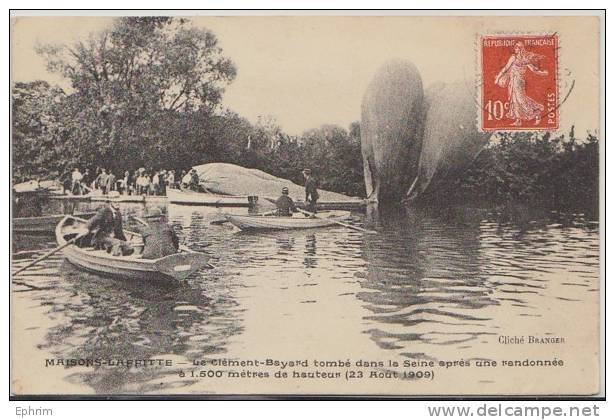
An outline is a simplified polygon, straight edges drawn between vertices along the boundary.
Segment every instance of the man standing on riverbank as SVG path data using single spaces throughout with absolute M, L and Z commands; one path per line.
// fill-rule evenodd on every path
M 102 167 L 101 172 L 96 179 L 96 183 L 98 187 L 102 192 L 102 194 L 106 194 L 107 192 L 108 180 L 108 175 L 105 169 L 103 168 Z
M 86 168 L 83 174 L 82 187 L 89 191 L 91 187 L 92 181 L 93 183 L 92 175 L 89 170 L 90 169 Z
M 71 176 L 72 178 L 72 186 L 71 191 L 73 195 L 81 195 L 82 193 L 81 183 L 83 179 L 83 176 L 80 171 L 78 167 L 75 167 L 73 171 Z
M 107 193 L 108 193 L 115 190 L 116 188 L 115 184 L 116 182 L 116 177 L 110 169 L 107 179 Z
M 190 173 L 190 179 L 189 188 L 195 192 L 199 192 L 199 177 L 197 171 L 193 168 Z
M 312 176 L 311 169 L 306 168 L 302 172 L 304 176 L 305 180 L 305 199 L 307 207 L 307 210 L 315 214 L 317 210 L 317 201 L 319 197 L 317 189 L 317 182 Z

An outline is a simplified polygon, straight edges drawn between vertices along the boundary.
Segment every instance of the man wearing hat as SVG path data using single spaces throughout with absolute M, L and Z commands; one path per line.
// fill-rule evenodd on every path
M 157 259 L 177 253 L 179 249 L 179 239 L 172 227 L 168 222 L 165 216 L 161 215 L 155 219 L 150 220 L 148 226 L 139 229 L 144 243 L 142 254 L 142 259 Z
M 312 176 L 311 169 L 307 168 L 302 171 L 305 179 L 305 201 L 307 205 L 307 210 L 313 213 L 316 213 L 317 208 L 316 204 L 319 197 L 317 189 L 317 184 L 316 180 Z
M 282 191 L 282 195 L 276 200 L 276 215 L 285 217 L 292 216 L 293 213 L 296 212 L 296 207 L 293 201 L 289 196 L 289 191 L 287 187 L 283 187 Z
M 111 191 L 109 194 L 109 203 L 98 210 L 95 216 L 90 219 L 81 234 L 93 235 L 91 242 L 94 247 L 98 249 L 103 249 L 115 255 L 129 255 L 132 249 L 126 241 L 122 225 L 122 218 L 119 207 L 119 203 L 120 195 L 118 191 Z
M 189 189 L 198 192 L 199 190 L 199 176 L 196 170 L 196 169 L 193 168 L 190 172 L 190 176 Z

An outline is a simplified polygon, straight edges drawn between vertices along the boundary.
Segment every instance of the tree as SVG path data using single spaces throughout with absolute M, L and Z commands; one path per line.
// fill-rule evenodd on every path
M 65 93 L 58 87 L 53 87 L 45 81 L 37 81 L 26 83 L 16 83 L 12 90 L 12 113 L 13 127 L 12 134 L 13 156 L 13 175 L 20 180 L 25 180 L 33 176 L 42 177 L 57 176 L 64 168 L 62 157 L 65 151 L 63 146 L 64 134 L 62 128 L 62 119 L 58 105 L 65 99 Z
M 355 196 L 365 196 L 363 177 L 363 171 L 359 128 L 356 122 L 350 125 L 350 133 L 343 128 L 336 125 L 326 125 L 304 132 L 299 141 L 301 145 L 300 154 L 302 161 L 297 164 L 301 167 L 310 167 L 317 176 L 323 188 Z
M 111 29 L 90 36 L 86 41 L 61 46 L 43 45 L 37 51 L 46 58 L 50 70 L 61 74 L 70 80 L 73 91 L 65 104 L 74 114 L 71 139 L 76 154 L 116 168 L 125 167 L 129 162 L 142 164 L 151 157 L 163 154 L 169 142 L 179 145 L 182 139 L 176 137 L 182 131 L 170 132 L 162 127 L 182 128 L 195 113 L 201 117 L 212 115 L 220 102 L 224 87 L 235 78 L 236 70 L 232 62 L 223 55 L 215 35 L 210 31 L 191 27 L 189 20 L 166 17 L 128 17 L 118 19 Z M 96 151 L 95 156 L 90 156 L 89 151 L 80 150 L 82 145 Z

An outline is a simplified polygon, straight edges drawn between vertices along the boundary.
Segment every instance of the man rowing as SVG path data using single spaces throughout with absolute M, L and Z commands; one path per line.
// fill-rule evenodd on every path
M 90 244 L 97 249 L 103 249 L 115 256 L 132 254 L 134 251 L 127 241 L 123 231 L 122 220 L 119 205 L 120 194 L 116 191 L 112 191 L 108 193 L 110 200 L 108 204 L 98 210 L 95 216 L 89 220 L 86 226 L 81 229 L 80 235 L 85 235 L 85 239 L 81 243 L 83 244 L 90 240 Z
M 276 215 L 284 217 L 292 216 L 297 210 L 295 205 L 293 201 L 289 196 L 289 190 L 287 187 L 283 187 L 282 191 L 282 195 L 276 200 Z

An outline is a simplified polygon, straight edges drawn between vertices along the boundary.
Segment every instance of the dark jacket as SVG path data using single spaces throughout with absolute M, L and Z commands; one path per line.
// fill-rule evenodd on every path
M 318 200 L 319 197 L 317 189 L 317 181 L 312 177 L 310 176 L 306 179 L 305 184 L 305 201 L 314 201 Z
M 105 188 L 106 190 L 109 175 L 106 173 L 102 173 L 98 175 L 95 181 L 97 185 L 97 188 L 100 189 Z
M 142 258 L 147 259 L 156 259 L 177 253 L 179 248 L 179 240 L 171 226 L 165 223 L 153 223 L 148 226 L 140 230 L 144 241 L 144 248 L 142 254 Z
M 194 191 L 199 191 L 199 177 L 197 173 L 196 172 L 191 174 L 189 188 Z
M 95 216 L 88 221 L 87 227 L 90 232 L 96 229 L 98 229 L 95 235 L 94 239 L 96 243 L 101 243 L 104 238 L 108 237 L 112 234 L 117 239 L 126 241 L 122 226 L 122 217 L 120 212 L 116 211 L 116 217 L 114 217 L 113 212 L 109 204 L 98 210 Z
M 297 211 L 294 203 L 292 199 L 287 195 L 282 195 L 276 200 L 277 214 L 279 216 L 289 216 L 293 213 Z

